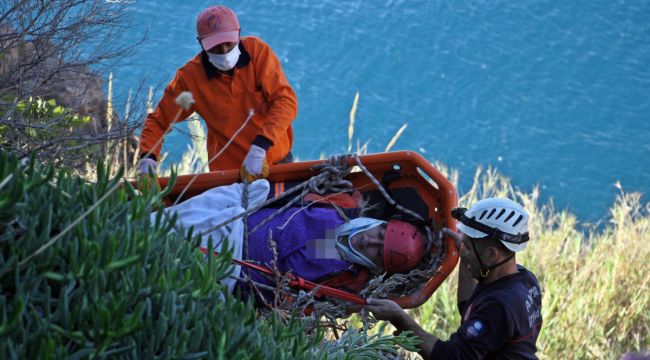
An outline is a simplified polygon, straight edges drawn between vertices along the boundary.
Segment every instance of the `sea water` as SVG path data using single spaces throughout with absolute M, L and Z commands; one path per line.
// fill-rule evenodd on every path
M 619 181 L 626 191 L 649 192 L 650 180 L 650 2 L 601 0 L 443 1 L 240 0 L 223 2 L 238 13 L 243 35 L 257 35 L 271 45 L 299 99 L 299 112 L 294 124 L 295 135 L 294 154 L 304 160 L 348 151 L 348 118 L 355 94 L 360 93 L 352 149 L 367 142 L 369 152 L 381 152 L 401 126 L 408 125 L 392 150 L 409 149 L 460 170 L 459 192 L 468 191 L 476 168 L 491 166 L 510 178 L 515 186 L 527 191 L 539 184 L 545 200 L 552 198 L 558 208 L 567 208 L 585 221 L 603 220 L 618 191 L 613 185 Z M 123 92 L 138 86 L 141 77 L 156 88 L 155 101 L 162 95 L 162 87 L 184 63 L 199 51 L 195 30 L 196 14 L 214 2 L 177 0 L 134 0 L 127 2 L 113 2 L 111 6 L 127 6 L 137 21 L 123 41 L 136 40 L 148 29 L 148 37 L 128 63 L 114 71 L 114 92 Z M 177 160 L 191 139 L 178 130 L 167 138 L 164 150 Z

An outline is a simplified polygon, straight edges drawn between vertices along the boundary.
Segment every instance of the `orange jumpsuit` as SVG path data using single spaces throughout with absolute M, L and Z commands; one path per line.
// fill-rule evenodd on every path
M 171 82 L 166 88 L 163 95 L 154 112 L 148 115 L 141 133 L 140 153 L 145 155 L 160 138 L 179 112 L 178 121 L 183 121 L 195 111 L 205 120 L 207 127 L 207 152 L 210 159 L 217 154 L 244 122 L 252 109 L 254 114 L 248 125 L 240 132 L 222 155 L 210 164 L 210 171 L 239 168 L 253 143 L 267 150 L 266 159 L 269 164 L 273 164 L 285 158 L 292 148 L 293 134 L 291 124 L 297 113 L 297 99 L 283 72 L 279 60 L 268 45 L 257 37 L 242 37 L 239 44 L 241 54 L 235 67 L 229 72 L 222 72 L 209 63 L 207 55 L 201 52 L 179 69 Z M 183 91 L 190 91 L 196 101 L 189 110 L 183 110 L 175 102 L 176 97 Z M 159 158 L 161 144 L 151 152 L 154 159 Z

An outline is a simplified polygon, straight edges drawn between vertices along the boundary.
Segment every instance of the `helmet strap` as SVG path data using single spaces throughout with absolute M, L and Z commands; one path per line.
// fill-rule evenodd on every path
M 479 282 L 483 281 L 489 274 L 491 270 L 498 267 L 502 265 L 514 257 L 514 253 L 509 256 L 503 260 L 495 264 L 488 266 L 484 265 L 478 252 L 476 247 L 474 238 L 470 238 L 470 241 L 475 254 L 480 266 L 480 277 Z

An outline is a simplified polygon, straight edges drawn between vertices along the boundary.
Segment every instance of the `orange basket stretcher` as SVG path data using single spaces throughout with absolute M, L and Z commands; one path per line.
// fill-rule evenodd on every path
M 415 188 L 429 208 L 428 219 L 433 221 L 439 227 L 443 226 L 456 231 L 456 222 L 451 216 L 451 211 L 457 204 L 457 194 L 454 185 L 420 155 L 412 151 L 393 152 L 362 155 L 358 157 L 367 170 L 377 179 L 381 179 L 386 172 L 399 173 L 399 178 L 391 183 L 391 189 L 406 187 Z M 426 302 L 450 274 L 458 262 L 459 254 L 451 238 L 444 236 L 442 248 L 442 260 L 437 271 L 418 290 L 407 295 L 391 298 L 403 308 L 415 308 Z M 169 205 L 182 194 L 184 200 L 217 186 L 228 185 L 240 181 L 239 169 L 198 174 L 194 180 L 195 175 L 178 176 L 175 184 L 165 199 Z M 269 167 L 269 175 L 267 179 L 275 187 L 276 195 L 284 182 L 301 182 L 317 174 L 311 168 L 324 162 L 320 160 L 273 165 Z M 316 295 L 328 296 L 358 304 L 365 304 L 365 300 L 357 294 L 308 281 L 294 276 L 289 285 L 309 291 L 316 289 Z M 354 187 L 362 192 L 377 190 L 377 186 L 356 166 L 346 178 Z M 271 270 L 262 266 L 235 260 L 237 264 L 265 272 Z M 167 187 L 170 178 L 158 178 L 161 187 Z M 349 158 L 349 166 L 355 166 L 354 159 Z M 441 251 L 439 248 L 431 251 Z

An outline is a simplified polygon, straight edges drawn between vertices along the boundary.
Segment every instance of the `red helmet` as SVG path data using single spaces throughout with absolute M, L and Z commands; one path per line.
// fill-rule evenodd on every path
M 397 220 L 390 220 L 386 228 L 384 243 L 384 270 L 389 273 L 407 272 L 415 268 L 422 258 L 424 254 L 425 245 L 422 235 L 415 226 L 403 221 Z

